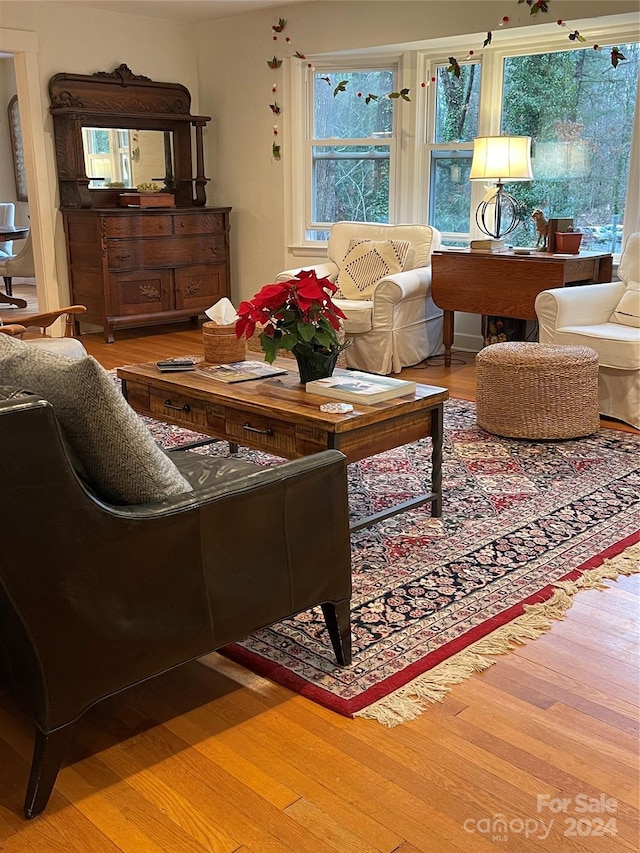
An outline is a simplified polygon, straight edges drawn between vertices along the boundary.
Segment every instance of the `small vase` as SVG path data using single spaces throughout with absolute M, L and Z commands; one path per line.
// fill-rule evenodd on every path
M 340 351 L 340 347 L 330 352 L 299 352 L 295 346 L 292 350 L 292 352 L 297 362 L 301 383 L 306 383 L 315 380 L 329 377 L 333 374 Z

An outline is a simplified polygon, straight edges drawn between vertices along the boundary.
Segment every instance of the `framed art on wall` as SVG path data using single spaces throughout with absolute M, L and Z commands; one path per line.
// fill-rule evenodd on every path
M 9 100 L 8 111 L 8 118 L 13 158 L 17 201 L 28 202 L 27 186 L 21 128 L 20 120 L 19 107 L 17 95 L 15 95 Z

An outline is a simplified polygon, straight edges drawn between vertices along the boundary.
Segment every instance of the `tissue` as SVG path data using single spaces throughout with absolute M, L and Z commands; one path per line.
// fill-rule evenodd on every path
M 234 323 L 238 318 L 236 309 L 227 297 L 223 297 L 204 312 L 209 319 L 219 325 L 229 325 Z

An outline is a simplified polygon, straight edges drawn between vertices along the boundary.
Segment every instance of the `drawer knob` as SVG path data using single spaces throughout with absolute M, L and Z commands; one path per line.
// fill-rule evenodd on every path
M 274 433 L 272 428 L 262 429 L 257 428 L 253 427 L 247 422 L 242 426 L 246 431 L 268 436 L 273 436 Z
M 129 258 L 130 257 L 130 253 L 128 253 L 124 252 L 124 253 L 117 254 L 116 257 L 119 260 L 124 260 Z
M 170 409 L 178 411 L 183 411 L 189 413 L 191 409 L 189 404 L 179 405 L 172 404 L 171 400 L 169 399 L 164 401 L 164 406 Z

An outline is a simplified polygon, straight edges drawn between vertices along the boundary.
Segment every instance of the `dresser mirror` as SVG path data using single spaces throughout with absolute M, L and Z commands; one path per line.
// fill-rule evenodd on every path
M 61 209 L 116 207 L 122 190 L 152 183 L 173 194 L 176 207 L 204 206 L 207 202 L 205 188 L 208 180 L 204 175 L 203 129 L 211 117 L 190 115 L 191 97 L 187 88 L 180 84 L 156 82 L 142 75 L 136 75 L 124 63 L 113 71 L 85 75 L 58 73 L 49 82 L 50 111 L 53 116 Z M 196 155 L 195 172 L 192 157 L 192 148 Z
M 165 131 L 100 127 L 82 127 L 82 134 L 85 170 L 91 189 L 125 188 L 132 189 L 142 184 L 155 184 L 161 188 L 171 190 L 175 188 L 173 164 L 173 147 L 172 134 Z

